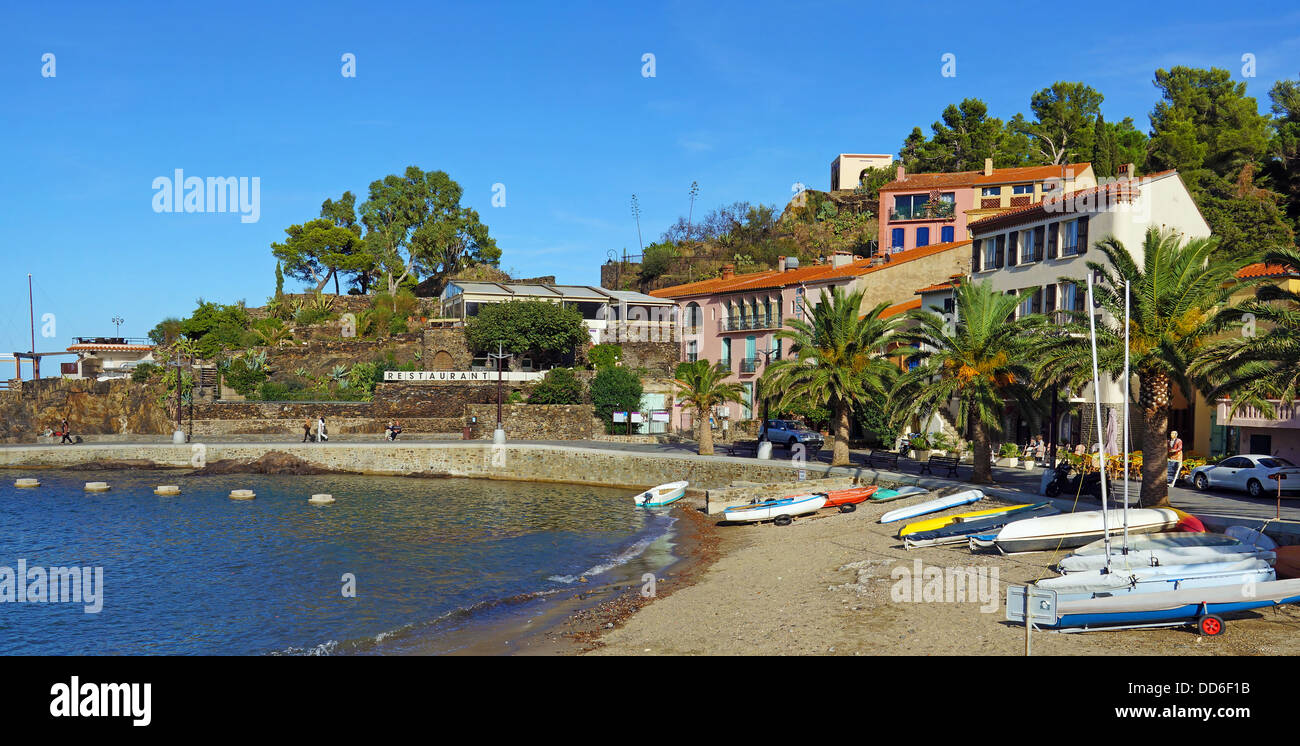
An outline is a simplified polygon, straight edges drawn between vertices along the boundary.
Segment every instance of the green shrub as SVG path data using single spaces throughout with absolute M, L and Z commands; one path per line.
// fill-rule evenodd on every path
M 1013 443 L 1003 443 L 999 450 L 999 457 L 1004 458 L 1014 458 L 1020 456 L 1019 448 Z
M 624 368 L 616 367 L 599 371 L 590 384 L 591 399 L 597 415 L 605 422 L 607 431 L 612 431 L 612 412 L 617 411 L 635 411 L 639 408 L 643 392 L 642 383 L 635 373 Z
M 556 368 L 547 372 L 544 378 L 534 388 L 528 399 L 528 404 L 539 404 L 566 405 L 581 404 L 583 400 L 583 383 L 576 378 L 572 370 L 568 368 Z
M 604 343 L 593 346 L 588 352 L 588 359 L 594 369 L 599 370 L 614 367 L 622 360 L 622 349 L 620 345 Z
M 131 381 L 138 383 L 144 383 L 149 381 L 162 367 L 150 362 L 145 362 L 137 365 L 133 370 L 131 374 Z
M 228 362 L 223 373 L 223 379 L 226 385 L 243 396 L 250 396 L 267 378 L 267 373 L 261 366 L 251 365 L 243 356 L 232 359 Z

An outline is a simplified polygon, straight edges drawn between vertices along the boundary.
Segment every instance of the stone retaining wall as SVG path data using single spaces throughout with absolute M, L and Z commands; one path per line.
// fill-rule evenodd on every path
M 539 405 L 515 404 L 502 406 L 503 426 L 509 438 L 521 440 L 582 440 L 591 438 L 593 434 L 593 409 L 591 405 Z M 496 426 L 497 409 L 495 404 L 472 404 L 465 407 L 465 419 L 473 439 L 491 439 Z M 471 425 L 470 419 L 477 419 Z

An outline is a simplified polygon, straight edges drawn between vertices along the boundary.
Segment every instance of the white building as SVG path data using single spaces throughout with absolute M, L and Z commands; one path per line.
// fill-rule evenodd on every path
M 138 364 L 154 361 L 154 346 L 143 341 L 118 337 L 101 337 L 93 338 L 77 337 L 67 351 L 78 355 L 77 362 L 63 364 L 63 376 L 73 378 L 89 378 L 97 380 L 108 380 L 128 377 Z
M 447 284 L 442 296 L 442 317 L 463 321 L 475 317 L 482 305 L 515 301 L 544 301 L 576 308 L 583 316 L 594 344 L 622 341 L 624 336 L 655 341 L 674 341 L 675 301 L 631 291 L 611 290 L 593 286 L 522 284 L 453 280 Z
M 1018 313 L 1049 313 L 1059 310 L 1084 310 L 1086 303 L 1087 261 L 1107 263 L 1106 255 L 1095 248 L 1097 242 L 1110 236 L 1118 240 L 1141 265 L 1143 240 L 1148 227 L 1177 231 L 1184 239 L 1207 237 L 1212 233 L 1176 171 L 1167 171 L 1140 178 L 1126 177 L 1133 171 L 1131 163 L 1120 168 L 1121 178 L 1018 209 L 1003 212 L 968 224 L 973 238 L 971 280 L 976 283 L 988 280 L 997 291 L 1012 293 L 1033 291 Z M 1122 385 L 1102 379 L 1102 407 L 1121 407 L 1124 401 Z M 1078 421 L 1059 422 L 1062 439 L 1078 438 Z M 1090 386 L 1074 398 L 1077 404 L 1094 402 Z M 1010 421 L 1006 437 L 1019 441 L 1016 423 Z M 1078 417 L 1067 412 L 1062 418 Z

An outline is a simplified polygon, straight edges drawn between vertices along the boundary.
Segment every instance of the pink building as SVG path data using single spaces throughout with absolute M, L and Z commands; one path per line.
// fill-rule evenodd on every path
M 967 223 L 1007 210 L 1037 203 L 1045 197 L 1097 185 L 1091 165 L 1087 163 L 1015 168 L 993 169 L 991 159 L 986 159 L 983 171 L 908 174 L 899 164 L 895 180 L 880 187 L 879 244 L 882 251 L 897 252 L 930 245 L 970 239 Z

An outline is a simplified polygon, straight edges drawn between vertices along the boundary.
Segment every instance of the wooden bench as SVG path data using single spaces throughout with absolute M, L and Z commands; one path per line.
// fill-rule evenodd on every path
M 934 468 L 937 467 L 947 470 L 945 476 L 957 477 L 958 473 L 957 469 L 960 461 L 957 457 L 931 455 L 927 462 L 923 463 L 919 473 L 923 475 L 927 473 L 935 475 Z
M 752 441 L 736 441 L 732 442 L 727 445 L 729 455 L 733 456 L 742 455 L 746 453 L 751 453 L 757 457 L 758 440 Z
M 896 452 L 874 450 L 867 456 L 867 465 L 870 467 L 882 466 L 897 469 L 900 454 Z

